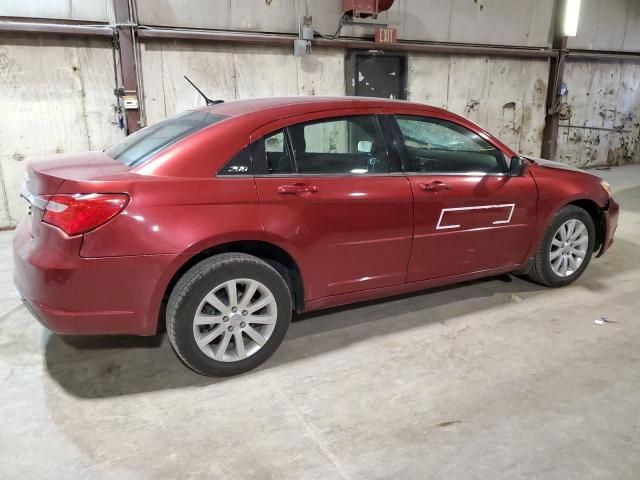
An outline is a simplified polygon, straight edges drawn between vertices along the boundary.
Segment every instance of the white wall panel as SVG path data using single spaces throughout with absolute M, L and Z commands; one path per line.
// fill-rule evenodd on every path
M 136 0 L 139 23 L 153 25 L 198 28 L 229 29 L 231 25 L 231 14 L 232 0 Z
M 408 83 L 409 99 L 445 108 L 468 118 L 494 134 L 515 150 L 525 154 L 539 155 L 544 125 L 544 107 L 548 74 L 548 62 L 536 60 L 500 59 L 486 57 L 413 55 L 409 59 L 409 72 Z
M 525 46 L 544 46 L 549 44 L 549 26 L 553 0 L 398 0 L 385 18 L 399 30 L 399 38 L 411 40 L 506 44 Z M 150 25 L 166 25 L 184 27 L 291 33 L 298 32 L 298 19 L 307 12 L 313 16 L 315 29 L 324 34 L 334 34 L 341 13 L 341 0 L 272 0 L 268 2 L 261 0 L 137 0 L 139 18 L 142 23 Z M 372 36 L 372 29 L 344 27 L 343 35 Z
M 610 63 L 568 62 L 565 77 L 570 91 L 567 100 L 572 109 L 571 118 L 561 124 L 558 139 L 558 160 L 577 166 L 614 165 L 640 161 L 639 139 L 640 133 L 640 65 L 614 62 Z
M 541 46 L 548 45 L 550 40 L 548 26 L 550 25 L 553 0 L 453 0 L 451 16 L 449 41 L 456 42 L 496 44 L 507 44 L 523 46 Z M 427 10 L 423 15 L 429 15 Z
M 528 46 L 548 46 L 550 42 L 550 24 L 554 0 L 397 0 L 388 15 L 388 21 L 398 28 L 399 38 L 410 40 L 458 42 Z M 219 0 L 136 0 L 140 23 L 151 25 L 288 33 L 297 33 L 298 19 L 307 12 L 313 16 L 315 28 L 326 35 L 335 32 L 341 13 L 341 0 Z M 636 0 L 583 0 L 577 37 L 569 39 L 569 48 L 640 51 L 640 2 Z M 3 0 L 0 4 L 0 15 L 82 20 L 113 21 L 113 0 Z M 348 35 L 371 35 L 371 28 L 345 28 L 343 34 Z
M 0 48 L 0 143 L 1 186 L 0 203 L 0 226 L 14 225 L 24 214 L 25 208 L 17 196 L 23 180 L 25 162 L 30 158 L 51 154 L 104 148 L 114 142 L 121 134 L 115 124 L 113 64 L 110 44 L 104 41 L 36 39 L 32 37 L 6 36 Z
M 344 52 L 337 50 L 315 49 L 312 56 L 304 58 L 293 57 L 289 49 L 273 47 L 224 46 L 191 42 L 169 42 L 151 41 L 143 44 L 141 57 L 147 109 L 148 123 L 153 123 L 183 110 L 202 106 L 203 100 L 182 77 L 186 74 L 205 92 L 211 97 L 227 100 L 265 96 L 319 95 L 344 95 Z
M 640 2 L 636 0 L 582 0 L 577 37 L 569 37 L 568 44 L 569 48 L 580 49 L 640 51 Z
M 0 16 L 31 17 L 63 19 L 88 20 L 107 22 L 113 21 L 114 17 L 112 0 L 3 0 L 0 3 Z

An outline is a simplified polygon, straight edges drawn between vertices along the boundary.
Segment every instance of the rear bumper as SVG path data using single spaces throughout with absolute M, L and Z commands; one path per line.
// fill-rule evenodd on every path
M 598 257 L 602 255 L 610 248 L 614 241 L 614 236 L 618 225 L 619 211 L 619 205 L 612 197 L 607 208 L 607 209 L 602 212 L 603 218 L 603 226 L 602 239 L 603 239 L 601 247 L 597 255 Z
M 37 238 L 32 238 L 24 222 L 15 231 L 13 243 L 14 263 L 14 280 L 17 290 L 30 311 L 42 324 L 56 333 L 75 335 L 102 334 L 120 334 L 151 335 L 156 332 L 157 318 L 164 289 L 168 282 L 166 278 L 167 272 L 180 255 L 148 255 L 124 257 L 82 258 L 79 254 L 82 237 L 66 238 L 52 227 L 44 225 Z

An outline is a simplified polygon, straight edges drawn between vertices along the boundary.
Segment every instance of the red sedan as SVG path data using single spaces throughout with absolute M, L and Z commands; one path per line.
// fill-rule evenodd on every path
M 201 374 L 221 376 L 235 374 L 257 367 L 275 351 L 284 338 L 293 310 L 303 312 L 514 271 L 552 288 L 567 285 L 582 275 L 593 254 L 603 254 L 613 241 L 619 210 L 606 183 L 593 175 L 552 162 L 524 158 L 470 121 L 441 109 L 413 103 L 375 99 L 305 97 L 235 101 L 186 112 L 135 133 L 106 151 L 59 156 L 30 163 L 23 195 L 30 204 L 30 215 L 18 228 L 14 237 L 15 283 L 28 308 L 47 328 L 62 334 L 120 334 L 153 335 L 164 322 L 175 351 L 188 366 Z

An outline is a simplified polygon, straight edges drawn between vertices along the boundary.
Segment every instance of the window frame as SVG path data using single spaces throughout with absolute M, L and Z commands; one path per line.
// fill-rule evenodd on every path
M 489 139 L 485 138 L 472 129 L 452 119 L 440 117 L 436 115 L 431 115 L 403 112 L 396 112 L 385 115 L 397 140 L 397 147 L 399 151 L 404 171 L 408 175 L 431 176 L 494 176 L 501 177 L 509 175 L 509 166 L 507 160 L 507 156 L 501 148 Z M 404 136 L 398 122 L 396 117 L 406 117 L 425 121 L 436 120 L 434 123 L 443 122 L 447 122 L 456 126 L 472 134 L 477 135 L 494 148 L 501 155 L 496 159 L 502 171 L 498 173 L 478 172 L 424 172 L 418 171 L 406 147 Z
M 404 175 L 402 164 L 394 136 L 388 123 L 383 119 L 384 115 L 379 113 L 351 111 L 343 115 L 333 115 L 295 122 L 270 130 L 251 143 L 251 153 L 255 177 L 307 177 L 353 177 L 364 178 L 372 176 L 391 176 Z M 289 128 L 297 125 L 322 123 L 326 122 L 346 120 L 355 117 L 366 117 L 373 117 L 384 146 L 390 171 L 386 172 L 368 173 L 363 174 L 346 172 L 340 173 L 299 173 L 297 160 L 292 143 Z M 293 173 L 270 173 L 266 156 L 265 138 L 282 129 L 285 134 L 285 140 L 289 155 L 292 161 Z

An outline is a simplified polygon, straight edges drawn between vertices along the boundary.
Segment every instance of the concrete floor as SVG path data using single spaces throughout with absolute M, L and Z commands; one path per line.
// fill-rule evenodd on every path
M 598 173 L 611 180 L 624 211 L 616 242 L 609 254 L 593 262 L 584 277 L 571 287 L 553 291 L 516 278 L 502 277 L 359 306 L 308 315 L 293 325 L 280 350 L 260 369 L 237 378 L 215 380 L 194 375 L 176 359 L 165 336 L 153 338 L 62 338 L 49 333 L 33 320 L 16 298 L 11 281 L 10 232 L 0 235 L 0 478 L 147 479 L 185 478 L 238 479 L 436 479 L 640 479 L 640 168 L 639 164 Z M 603 314 L 618 323 L 593 324 Z

